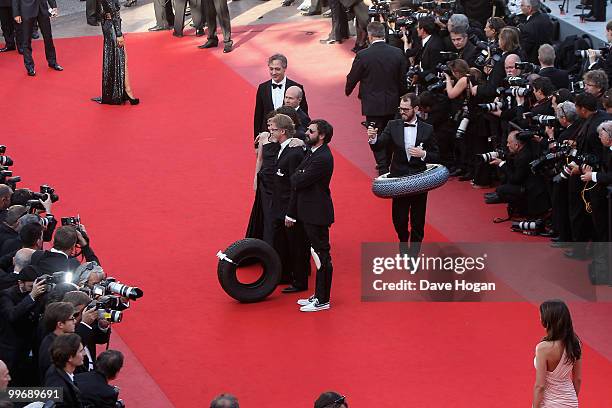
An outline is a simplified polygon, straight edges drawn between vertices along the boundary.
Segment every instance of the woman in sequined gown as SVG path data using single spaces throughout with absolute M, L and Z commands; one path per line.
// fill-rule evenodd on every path
M 121 20 L 119 12 L 120 6 L 118 0 L 97 0 L 98 14 L 100 18 L 104 41 L 103 48 L 102 96 L 91 100 L 104 104 L 119 105 L 126 101 L 130 101 L 130 104 L 135 105 L 139 103 L 139 99 L 134 98 L 129 78 L 127 62 L 127 55 L 125 51 L 125 41 L 121 29 Z
M 572 320 L 569 310 L 564 302 L 560 300 L 550 300 L 542 303 L 540 307 L 540 320 L 546 330 L 547 334 L 537 346 L 534 361 L 536 372 L 536 378 L 534 387 L 533 408 L 578 408 L 578 396 L 581 384 L 581 344 L 573 329 Z

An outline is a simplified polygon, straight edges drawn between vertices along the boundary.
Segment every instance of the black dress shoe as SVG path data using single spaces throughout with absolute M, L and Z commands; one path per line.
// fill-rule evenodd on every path
M 367 45 L 365 44 L 357 44 L 350 50 L 355 53 L 356 53 L 362 50 L 367 48 Z
M 95 97 L 90 99 L 92 100 L 90 101 L 93 101 L 99 104 L 103 103 L 102 102 L 102 98 L 100 97 Z
M 170 29 L 169 27 L 165 27 L 155 26 L 150 28 L 147 30 L 152 32 L 156 31 L 162 31 Z
M 12 51 L 16 50 L 16 47 L 5 47 L 0 49 L 0 53 Z
M 606 20 L 599 19 L 593 16 L 589 16 L 584 18 L 584 21 L 593 22 L 602 22 Z
M 306 291 L 308 289 L 302 289 L 291 285 L 281 290 L 282 293 L 294 293 Z
M 58 71 L 62 71 L 65 69 L 58 64 L 51 64 L 50 63 L 49 68 L 53 68 L 51 69 Z
M 232 51 L 233 49 L 233 41 L 228 41 L 230 42 L 225 42 L 224 46 L 223 53 L 228 53 Z
M 579 4 L 574 7 L 577 9 L 582 9 L 589 10 L 591 9 L 591 5 L 587 5 Z
M 180 38 L 184 36 L 182 33 L 179 33 L 175 31 L 174 30 L 172 35 L 176 37 Z
M 202 28 L 198 28 L 200 29 L 196 29 L 196 34 L 194 34 L 198 37 L 204 36 L 205 32 L 204 34 L 204 29 Z
M 342 44 L 342 40 L 328 39 L 322 39 L 318 41 L 322 44 Z
M 213 48 L 218 46 L 218 40 L 216 39 L 210 39 L 205 43 L 203 44 L 198 46 L 198 48 L 203 49 Z
M 293 4 L 294 0 L 285 0 L 282 2 L 282 6 L 284 7 L 291 6 Z
M 27 75 L 30 76 L 35 76 L 36 74 L 35 70 L 33 69 L 35 68 L 28 68 L 27 71 Z
M 301 14 L 304 16 L 311 16 L 318 15 L 322 14 L 321 11 L 316 11 L 312 12 L 302 12 Z

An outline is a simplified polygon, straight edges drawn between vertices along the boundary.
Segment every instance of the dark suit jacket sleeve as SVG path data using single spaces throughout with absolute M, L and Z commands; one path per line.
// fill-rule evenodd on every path
M 317 155 L 311 159 L 311 161 L 307 167 L 298 171 L 292 175 L 291 180 L 293 190 L 298 190 L 306 188 L 322 179 L 327 174 L 333 171 L 333 163 L 326 160 L 320 155 Z
M 259 134 L 261 124 L 263 120 L 264 115 L 263 108 L 264 104 L 263 97 L 264 92 L 263 91 L 263 84 L 260 84 L 257 91 L 256 95 L 256 99 L 254 115 L 254 138 Z
M 508 163 L 501 167 L 506 167 L 504 170 L 507 176 L 507 180 L 508 184 L 517 185 L 524 185 L 529 177 L 530 173 L 529 161 L 525 155 L 518 154 L 516 158 L 513 163 Z
M 12 0 L 12 5 L 13 17 L 21 16 L 21 0 Z
M 408 90 L 406 76 L 407 71 L 408 67 L 407 61 L 402 54 L 401 58 L 400 67 L 400 85 L 399 83 L 400 96 L 402 96 L 408 92 Z
M 425 161 L 427 163 L 439 163 L 439 150 L 437 141 L 433 132 L 432 131 L 430 136 L 424 144 L 423 148 L 426 152 Z
M 384 147 L 392 137 L 391 132 L 390 126 L 393 121 L 390 121 L 385 128 L 382 133 L 377 136 L 377 138 L 376 143 L 372 144 L 370 144 L 370 148 L 374 151 L 378 151 L 384 148 Z
M 0 309 L 2 313 L 3 318 L 6 318 L 9 322 L 13 323 L 17 322 L 25 317 L 30 310 L 35 306 L 35 302 L 30 295 L 26 296 L 15 306 L 12 301 L 8 296 L 5 295 L 0 298 Z
M 597 182 L 606 185 L 612 185 L 612 172 L 597 172 Z
M 288 207 L 286 216 L 287 214 L 291 218 L 296 219 L 295 217 L 297 205 L 297 195 L 295 189 L 292 188 Z M 295 174 L 296 170 L 304 159 L 304 154 L 293 154 L 290 156 L 289 167 L 289 174 Z
M 354 60 L 350 71 L 348 75 L 347 74 L 347 79 L 345 89 L 345 96 L 349 96 L 361 78 L 363 73 L 363 65 L 361 62 L 359 55 L 357 55 Z
M 302 100 L 300 103 L 300 107 L 307 115 L 308 113 L 308 105 L 304 88 L 302 86 L 301 88 L 303 93 Z
M 56 0 L 48 0 L 49 6 L 51 8 L 57 8 L 57 5 Z

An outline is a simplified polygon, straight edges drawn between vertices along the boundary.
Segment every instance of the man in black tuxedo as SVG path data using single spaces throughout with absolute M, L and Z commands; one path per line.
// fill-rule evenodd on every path
M 541 67 L 538 73 L 540 76 L 549 78 L 556 89 L 569 88 L 569 75 L 568 71 L 559 69 L 554 66 L 556 56 L 554 48 L 549 44 L 542 44 L 538 51 L 538 60 Z
M 280 114 L 273 117 L 269 129 L 270 133 L 275 136 L 280 146 L 280 150 L 277 156 L 272 198 L 272 206 L 271 210 L 273 219 L 274 247 L 277 251 L 281 259 L 283 267 L 283 277 L 280 282 L 291 282 L 290 286 L 282 290 L 283 293 L 291 293 L 308 290 L 308 273 L 310 265 L 310 252 L 302 222 L 297 222 L 290 228 L 285 225 L 285 217 L 290 206 L 291 192 L 291 177 L 303 160 L 305 155 L 303 147 L 289 147 L 290 140 L 295 134 L 295 128 L 293 122 L 289 116 Z
M 231 38 L 231 23 L 227 1 L 228 0 L 202 0 L 202 4 L 206 14 L 206 21 L 208 29 L 208 39 L 206 43 L 197 47 L 203 49 L 218 47 L 218 39 L 216 31 L 218 18 L 223 32 L 224 44 L 223 53 L 230 53 L 233 49 L 233 42 Z
M 22 24 L 22 34 L 24 63 L 29 76 L 36 76 L 34 61 L 32 57 L 32 49 L 31 44 L 34 25 L 37 22 L 44 39 L 45 53 L 49 67 L 57 71 L 63 71 L 63 68 L 57 62 L 55 48 L 53 42 L 50 17 L 58 15 L 56 0 L 12 0 L 13 12 L 14 19 L 18 24 Z
M 50 250 L 42 251 L 36 251 L 32 256 L 31 264 L 37 266 L 42 273 L 47 274 L 52 274 L 59 271 L 74 271 L 80 264 L 77 258 L 71 256 L 78 242 L 81 247 L 82 253 L 88 262 L 94 261 L 100 264 L 99 260 L 89 245 L 88 240 L 84 238 L 81 232 L 76 230 L 73 226 L 62 226 L 55 231 L 53 246 Z
M 402 118 L 390 121 L 382 133 L 378 135 L 378 129 L 369 127 L 367 132 L 370 146 L 373 150 L 380 149 L 389 144 L 393 146 L 393 157 L 390 170 L 390 177 L 403 177 L 421 172 L 426 169 L 426 163 L 438 163 L 438 147 L 434 137 L 432 126 L 424 122 L 418 120 L 417 114 L 419 107 L 418 97 L 412 93 L 402 96 L 399 107 Z M 392 217 L 394 226 L 400 242 L 406 243 L 410 240 L 412 249 L 416 255 L 424 237 L 427 197 L 427 193 L 393 198 L 392 203 Z M 411 231 L 407 228 L 410 221 Z
M 432 16 L 419 18 L 417 28 L 417 34 L 420 40 L 420 44 L 415 48 L 406 50 L 406 57 L 416 57 L 416 63 L 418 63 L 423 72 L 420 76 L 424 78 L 429 73 L 434 72 L 437 64 L 443 61 L 441 53 L 445 49 L 443 40 L 437 34 L 437 30 L 435 21 Z
M 44 387 L 59 387 L 63 389 L 63 401 L 54 405 L 59 408 L 64 407 L 69 408 L 83 407 L 80 397 L 80 391 L 74 380 L 74 376 L 75 368 L 83 364 L 83 348 L 80 337 L 76 334 L 75 333 L 59 335 L 53 342 L 51 346 L 51 352 L 53 359 L 53 365 L 49 367 L 45 375 Z
M 540 11 L 541 4 L 539 0 L 521 0 L 521 8 L 522 12 L 527 18 L 526 23 L 519 26 L 520 34 L 520 45 L 525 54 L 527 61 L 536 64 L 538 63 L 538 49 L 543 44 L 551 44 L 553 40 L 553 25 L 548 15 Z
M 284 100 L 284 106 L 288 106 L 296 110 L 301 126 L 305 129 L 310 122 L 310 118 L 306 112 L 300 107 L 301 102 L 303 98 L 303 92 L 301 88 L 297 86 L 292 86 L 286 89 Z
M 329 229 L 334 220 L 334 212 L 329 185 L 333 174 L 334 160 L 328 145 L 333 136 L 333 128 L 326 120 L 316 119 L 309 124 L 306 135 L 306 143 L 310 148 L 302 162 L 291 177 L 292 195 L 285 219 L 285 225 L 291 229 L 298 222 L 302 223 L 310 245 L 318 256 L 321 266 L 317 269 L 315 294 L 307 299 L 300 299 L 297 303 L 301 306 L 300 310 L 304 312 L 314 312 L 330 309 L 330 297 L 333 269 L 330 252 Z
M 400 96 L 407 90 L 406 78 L 407 62 L 400 49 L 389 45 L 385 43 L 385 27 L 379 22 L 370 22 L 367 28 L 370 43 L 370 47 L 358 52 L 354 60 L 346 81 L 345 94 L 349 96 L 357 84 L 360 83 L 358 96 L 361 100 L 362 112 L 368 123 L 373 122 L 376 128 L 384 129 L 389 120 L 393 119 L 397 110 Z M 378 174 L 384 174 L 388 172 L 390 160 L 390 151 L 384 149 L 374 152 Z
M 0 0 L 0 24 L 5 41 L 5 46 L 0 49 L 0 53 L 11 51 L 18 49 L 20 54 L 23 52 L 21 42 L 21 24 L 19 24 L 13 19 L 12 0 Z
M 80 373 L 75 376 L 75 381 L 81 393 L 81 399 L 84 405 L 94 406 L 97 408 L 115 408 L 118 400 L 119 390 L 108 383 L 115 379 L 123 366 L 124 358 L 122 352 L 115 350 L 107 350 L 99 354 L 97 361 L 98 361 L 95 371 L 84 373 Z
M 476 67 L 475 61 L 480 51 L 473 43 L 469 40 L 467 31 L 458 28 L 450 32 L 449 36 L 454 48 L 454 52 L 458 53 L 458 58 L 466 61 L 470 67 Z
M 303 86 L 300 84 L 286 77 L 287 59 L 283 54 L 275 54 L 268 58 L 268 66 L 271 79 L 259 85 L 256 96 L 256 101 L 254 113 L 254 138 L 261 132 L 267 131 L 267 124 L 265 118 L 266 115 L 273 110 L 283 106 L 285 94 L 287 89 L 292 86 L 297 86 L 302 89 L 303 97 L 299 107 L 308 115 L 308 106 Z

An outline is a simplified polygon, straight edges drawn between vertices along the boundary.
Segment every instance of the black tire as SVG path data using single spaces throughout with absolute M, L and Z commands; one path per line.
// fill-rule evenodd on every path
M 426 170 L 422 172 L 408 176 L 400 177 L 389 177 L 390 173 L 385 174 L 374 179 L 372 186 L 372 190 L 375 195 L 381 198 L 392 198 L 420 194 L 439 187 L 446 183 L 449 178 L 449 172 L 447 168 L 438 164 L 427 164 Z
M 262 240 L 253 238 L 247 238 L 235 242 L 228 247 L 220 257 L 218 265 L 218 279 L 223 289 L 228 295 L 237 300 L 244 303 L 251 303 L 261 301 L 271 294 L 276 288 L 280 281 L 282 269 L 280 259 L 276 251 L 267 243 Z M 237 267 L 255 263 L 257 262 L 261 263 L 264 270 L 262 276 L 256 281 L 252 283 L 246 284 L 239 282 L 236 273 Z

